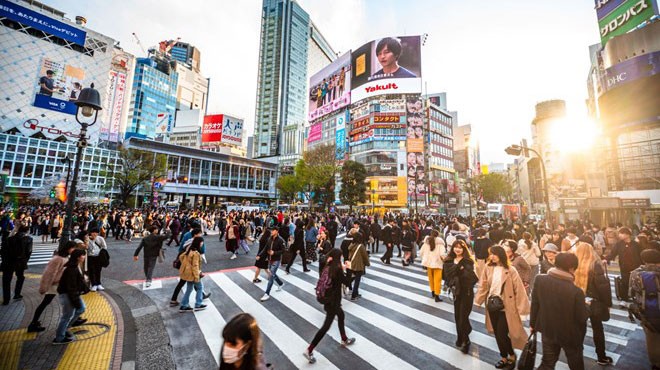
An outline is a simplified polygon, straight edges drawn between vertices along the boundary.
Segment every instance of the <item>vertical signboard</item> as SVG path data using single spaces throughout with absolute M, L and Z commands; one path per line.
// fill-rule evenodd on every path
M 113 105 L 113 101 L 115 93 L 116 84 L 117 76 L 117 72 L 110 70 L 108 77 L 108 83 L 105 96 L 102 105 L 105 108 L 102 112 L 104 118 L 102 121 L 102 126 L 100 127 L 99 140 L 109 140 L 110 122 L 112 114 L 111 108 Z
M 335 159 L 338 161 L 344 161 L 348 153 L 347 149 L 348 145 L 346 133 L 346 123 L 348 119 L 349 115 L 348 109 L 344 114 L 337 115 L 337 118 L 335 144 L 336 155 Z
M 658 13 L 656 2 L 655 0 L 627 0 L 604 17 L 599 20 L 599 26 L 601 37 L 601 44 L 606 45 L 607 41 L 616 36 L 629 32 Z
M 407 172 L 408 194 L 417 197 L 426 195 L 426 176 L 424 156 L 423 129 L 423 102 L 418 98 L 406 100 L 407 140 Z
M 121 128 L 122 114 L 126 91 L 126 86 L 127 74 L 118 72 L 116 78 L 116 83 L 112 108 L 112 113 L 110 118 L 109 141 L 114 142 L 119 142 L 119 133 Z
M 308 138 L 308 144 L 321 140 L 322 136 L 322 132 L 323 124 L 322 122 L 310 126 Z

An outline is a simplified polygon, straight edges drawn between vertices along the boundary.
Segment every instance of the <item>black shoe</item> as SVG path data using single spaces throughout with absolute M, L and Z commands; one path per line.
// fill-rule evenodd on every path
M 24 297 L 21 295 L 16 295 L 12 298 L 15 300 L 20 300 Z
M 495 364 L 495 368 L 499 369 L 503 369 L 508 366 L 508 361 L 506 360 L 500 360 Z
M 385 263 L 385 259 L 381 257 L 380 259 L 382 263 Z
M 607 356 L 600 358 L 597 359 L 596 363 L 602 366 L 605 366 L 613 364 L 613 360 L 611 357 Z
M 41 326 L 42 325 L 38 322 L 34 322 L 29 325 L 27 331 L 29 333 L 37 332 L 41 332 L 46 330 L 46 328 Z
M 4 306 L 9 305 L 10 302 L 8 301 L 3 301 L 2 305 L 6 305 Z
M 72 342 L 76 339 L 71 338 L 67 338 L 65 337 L 64 339 L 60 341 L 56 340 L 56 339 L 52 341 L 53 346 L 54 345 L 67 344 Z
M 285 268 L 285 272 L 288 276 L 290 274 L 290 270 L 286 269 Z
M 435 296 L 435 302 L 443 302 L 442 297 L 441 299 L 439 295 L 437 296 Z
M 212 293 L 210 292 L 208 293 L 204 293 L 203 295 L 203 299 L 208 299 L 211 295 Z
M 208 306 L 203 304 L 197 307 L 194 307 L 194 311 L 198 311 L 205 310 L 207 307 Z
M 71 327 L 75 327 L 80 326 L 84 324 L 88 321 L 87 319 L 83 319 L 79 318 L 72 324 L 71 323 Z
M 470 345 L 471 343 L 468 339 L 460 348 L 461 352 L 465 354 L 467 354 L 469 351 Z

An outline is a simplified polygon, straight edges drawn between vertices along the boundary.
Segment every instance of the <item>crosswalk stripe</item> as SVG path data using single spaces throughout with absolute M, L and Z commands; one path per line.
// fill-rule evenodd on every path
M 216 364 L 220 365 L 220 349 L 223 343 L 222 334 L 222 330 L 227 323 L 214 304 L 208 304 L 206 309 L 202 311 L 198 311 L 194 312 L 195 318 L 210 350 L 214 357 Z
M 377 287 L 385 291 L 389 291 L 406 298 L 426 305 L 441 309 L 453 314 L 453 305 L 444 302 L 436 303 L 429 298 L 422 298 L 422 296 L 394 287 L 387 286 L 386 284 L 376 282 L 372 279 L 366 279 L 363 277 L 361 284 Z M 370 300 L 392 309 L 397 312 L 403 313 L 402 310 L 412 310 L 411 308 L 402 304 L 379 296 L 364 292 L 363 297 L 372 297 Z M 494 338 L 488 335 L 478 334 L 473 342 L 478 344 L 487 348 L 493 348 L 496 344 Z M 418 310 L 413 310 L 408 316 L 416 320 L 420 318 L 425 317 L 422 322 L 431 322 L 428 320 L 443 320 L 434 316 L 424 317 L 428 314 Z M 436 322 L 433 326 L 437 327 L 444 331 L 448 332 L 455 335 L 455 326 L 448 322 Z M 484 325 L 485 321 L 485 316 L 473 309 L 470 317 L 472 321 L 476 321 L 478 325 Z M 584 356 L 589 358 L 598 359 L 593 346 L 584 345 Z M 611 356 L 616 364 L 620 356 L 614 352 Z M 619 344 L 611 340 L 606 335 L 606 341 Z M 373 273 L 373 269 L 369 269 L 370 273 Z M 302 268 L 295 266 L 296 270 Z M 479 332 L 473 331 L 473 335 Z M 484 335 L 481 339 L 478 335 Z
M 347 323 L 345 328 L 353 332 L 350 336 L 356 337 L 356 343 L 348 348 L 369 363 L 377 368 L 416 369 L 415 367 L 393 355 L 388 351 L 379 346 L 362 336 Z M 295 313 L 310 323 L 316 326 L 320 325 L 325 319 L 325 315 L 305 302 L 282 290 L 282 292 L 277 293 L 276 299 L 284 304 L 288 307 L 295 307 Z M 341 337 L 337 328 L 333 325 L 328 333 L 335 341 L 340 342 Z M 252 280 L 252 272 L 243 270 L 239 272 L 245 279 Z M 265 290 L 265 286 L 260 286 L 261 290 Z
M 492 365 L 484 362 L 475 357 L 463 355 L 458 349 L 419 333 L 390 319 L 381 316 L 377 316 L 379 326 L 388 333 L 396 334 L 397 338 L 409 343 L 416 343 L 418 349 L 422 350 L 454 366 L 464 369 L 491 369 Z M 366 308 L 356 304 L 348 304 L 343 307 L 345 312 L 352 314 L 358 317 L 374 317 L 374 313 Z M 305 291 L 311 295 L 315 289 L 313 285 L 293 275 L 288 275 L 285 279 L 290 283 Z M 299 270 L 301 267 L 296 265 L 295 268 Z
M 272 338 L 286 338 L 277 342 L 277 346 L 292 362 L 296 367 L 301 368 L 310 366 L 302 354 L 309 344 L 299 336 L 270 312 L 259 302 L 245 292 L 225 274 L 210 275 L 210 278 L 243 310 L 252 314 L 257 320 L 262 331 L 268 336 Z M 339 369 L 322 355 L 317 352 L 316 355 L 318 367 L 325 369 Z

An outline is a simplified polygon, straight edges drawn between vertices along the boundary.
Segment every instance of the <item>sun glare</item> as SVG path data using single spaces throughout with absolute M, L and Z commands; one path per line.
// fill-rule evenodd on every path
M 557 149 L 562 154 L 566 154 L 583 152 L 592 149 L 600 133 L 596 124 L 592 119 L 586 117 L 580 118 L 576 118 L 568 116 L 564 119 L 556 121 L 552 129 L 552 141 L 553 147 Z

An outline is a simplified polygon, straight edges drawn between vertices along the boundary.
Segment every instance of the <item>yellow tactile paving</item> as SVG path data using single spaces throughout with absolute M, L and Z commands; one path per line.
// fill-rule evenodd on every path
M 98 323 L 108 325 L 110 330 L 98 336 L 98 327 L 84 325 L 71 331 L 82 330 L 89 330 L 89 334 L 81 334 L 77 336 L 79 340 L 67 345 L 67 349 L 59 363 L 57 369 L 83 369 L 88 370 L 101 369 L 105 370 L 109 369 L 113 353 L 114 344 L 116 339 L 116 321 L 111 307 L 108 301 L 100 294 L 96 292 L 92 292 L 83 296 L 86 306 L 86 313 L 82 316 L 88 319 L 88 323 Z M 84 338 L 92 336 L 89 340 Z
M 0 370 L 13 370 L 18 368 L 22 347 L 24 341 L 33 340 L 36 338 L 36 333 L 27 333 L 25 328 L 1 332 L 0 333 Z

